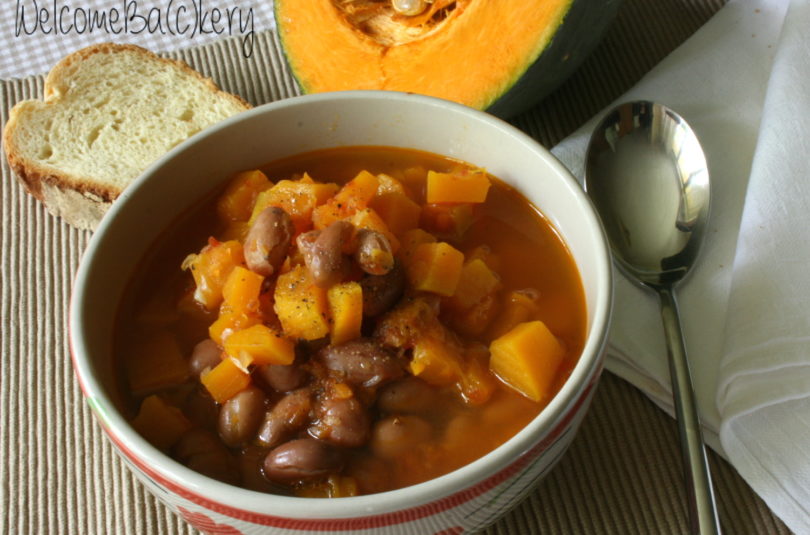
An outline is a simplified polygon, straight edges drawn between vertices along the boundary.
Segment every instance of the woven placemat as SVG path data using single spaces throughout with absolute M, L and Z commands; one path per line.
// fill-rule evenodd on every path
M 148 494 L 117 457 L 82 398 L 70 362 L 66 337 L 67 315 L 71 283 L 90 233 L 76 230 L 50 215 L 19 186 L 2 158 L 1 294 L 0 397 L 0 534 L 167 534 L 196 532 Z M 523 503 L 486 532 L 493 534 L 568 533 L 686 533 L 687 527 L 677 434 L 675 423 L 629 384 L 605 372 L 590 411 L 567 455 Z M 704 23 L 723 4 L 723 0 L 626 0 L 616 21 L 597 50 L 564 86 L 512 122 L 549 148 L 634 84 L 641 76 Z M 226 89 L 257 105 L 299 93 L 286 67 L 275 34 L 259 34 L 252 58 L 242 58 L 238 41 L 223 41 L 174 53 Z M 712 452 L 711 459 L 722 525 L 726 533 L 789 533 L 729 465 Z M 0 118 L 4 124 L 15 101 L 41 97 L 43 77 L 0 82 Z

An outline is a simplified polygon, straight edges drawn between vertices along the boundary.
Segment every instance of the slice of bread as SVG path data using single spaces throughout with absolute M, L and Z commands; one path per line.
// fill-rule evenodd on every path
M 239 97 L 222 91 L 211 81 L 181 62 L 161 58 L 149 51 L 133 45 L 99 44 L 80 50 L 62 59 L 48 74 L 44 87 L 44 100 L 21 101 L 12 109 L 3 133 L 3 146 L 9 163 L 27 191 L 45 204 L 49 211 L 80 228 L 93 229 L 118 195 L 153 162 L 171 148 L 203 129 L 251 107 Z

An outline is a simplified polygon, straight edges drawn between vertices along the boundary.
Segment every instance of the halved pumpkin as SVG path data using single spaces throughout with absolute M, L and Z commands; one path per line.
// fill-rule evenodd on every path
M 530 107 L 567 78 L 598 42 L 617 10 L 618 0 L 276 0 L 276 21 L 286 57 L 303 91 L 309 93 L 354 89 L 387 89 L 431 95 L 455 101 L 505 117 L 513 115 Z

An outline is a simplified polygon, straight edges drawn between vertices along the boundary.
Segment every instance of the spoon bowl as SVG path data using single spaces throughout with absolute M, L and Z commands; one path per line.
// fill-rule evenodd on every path
M 594 131 L 587 153 L 585 165 L 585 187 L 601 217 L 617 263 L 631 280 L 654 289 L 659 295 L 667 347 L 674 402 L 681 442 L 691 532 L 698 534 L 720 533 L 714 498 L 674 289 L 694 265 L 705 233 L 710 201 L 710 183 L 705 157 L 697 137 L 685 121 L 673 111 L 657 103 L 639 101 L 622 104 L 607 114 Z
M 589 146 L 586 164 L 586 188 L 601 216 L 617 261 L 630 277 L 650 286 L 676 283 L 688 273 L 696 258 L 702 241 L 710 204 L 709 172 L 700 143 L 689 125 L 673 111 L 659 104 L 648 102 L 636 102 L 621 105 L 608 114 L 597 128 Z

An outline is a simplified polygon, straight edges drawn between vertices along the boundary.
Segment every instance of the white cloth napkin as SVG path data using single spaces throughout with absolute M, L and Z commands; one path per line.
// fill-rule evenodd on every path
M 737 245 L 729 302 L 723 360 L 720 367 L 717 403 L 721 416 L 720 439 L 727 454 L 740 472 L 795 532 L 810 533 L 810 308 L 810 244 L 807 237 L 810 226 L 810 138 L 807 131 L 810 118 L 810 0 L 793 0 L 788 10 L 766 96 L 760 135 L 754 158 Z
M 677 290 L 689 359 L 707 443 L 724 455 L 768 505 L 796 533 L 810 533 L 810 280 L 810 244 L 804 238 L 810 230 L 810 141 L 805 126 L 810 120 L 810 0 L 732 0 L 693 36 L 616 102 L 643 99 L 658 101 L 680 113 L 696 131 L 707 155 L 712 183 L 712 208 L 707 236 L 696 269 Z M 637 288 L 616 271 L 616 300 L 607 367 L 632 382 L 672 415 L 671 389 L 658 301 L 653 292 Z M 581 180 L 585 149 L 600 114 L 552 150 Z

